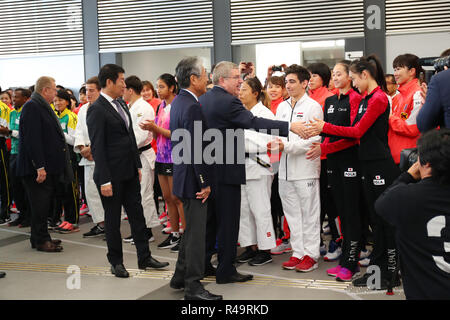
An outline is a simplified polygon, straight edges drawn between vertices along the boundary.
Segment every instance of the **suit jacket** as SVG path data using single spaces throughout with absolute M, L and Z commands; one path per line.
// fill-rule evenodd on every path
M 199 103 L 192 94 L 185 90 L 181 90 L 171 104 L 170 119 L 171 140 L 172 144 L 173 176 L 173 194 L 180 198 L 196 199 L 196 193 L 202 189 L 210 185 L 210 177 L 209 170 L 202 157 L 194 157 L 194 150 L 203 152 L 206 145 L 203 141 L 203 134 L 206 129 L 206 122 Z M 195 136 L 194 129 L 194 121 L 202 124 L 201 136 Z M 177 161 L 177 159 L 184 159 L 184 161 Z M 185 129 L 181 130 L 175 131 L 178 129 Z
M 450 69 L 445 71 L 440 72 L 432 77 L 428 87 L 426 99 L 416 119 L 417 125 L 421 133 L 435 128 L 438 126 L 450 128 Z
M 67 148 L 64 136 L 59 123 L 50 106 L 40 103 L 34 99 L 30 99 L 23 107 L 19 124 L 19 138 L 17 168 L 17 176 L 37 175 L 36 170 L 40 168 L 44 168 L 47 174 L 63 174 L 66 166 L 65 148 Z
M 226 130 L 231 128 L 231 133 L 238 129 L 252 129 L 259 130 L 264 129 L 269 130 L 278 130 L 280 136 L 287 136 L 289 132 L 289 123 L 285 121 L 277 121 L 256 117 L 242 105 L 241 101 L 219 86 L 215 86 L 210 90 L 199 98 L 200 103 L 202 106 L 201 110 L 205 117 L 208 128 L 214 128 L 218 129 L 222 132 L 223 140 L 222 145 L 223 155 L 223 159 L 216 159 L 216 161 L 221 160 L 222 164 L 216 163 L 213 165 L 215 178 L 222 183 L 227 184 L 245 184 L 246 179 L 245 172 L 245 143 L 243 130 L 240 132 L 236 132 L 236 138 L 227 137 Z M 231 146 L 233 146 L 234 157 L 233 161 L 227 161 L 227 152 L 230 158 Z M 227 145 L 230 150 L 227 151 Z
M 91 143 L 91 151 L 95 162 L 94 177 L 94 182 L 98 185 L 102 185 L 109 182 L 117 182 L 130 179 L 137 174 L 137 169 L 142 167 L 134 134 L 132 127 L 132 120 L 126 104 L 122 101 L 122 107 L 129 120 L 129 124 L 128 129 L 120 115 L 106 98 L 101 95 L 89 108 L 87 112 L 87 124 L 89 136 Z

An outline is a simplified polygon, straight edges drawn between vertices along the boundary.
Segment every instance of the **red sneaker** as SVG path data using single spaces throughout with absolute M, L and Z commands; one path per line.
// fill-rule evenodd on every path
M 289 260 L 283 263 L 282 266 L 285 269 L 292 270 L 294 269 L 302 262 L 303 258 L 301 259 L 297 258 L 292 256 Z
M 295 267 L 297 272 L 308 272 L 318 268 L 318 263 L 313 259 L 307 255 L 305 256 L 304 256 L 300 264 L 299 264 Z

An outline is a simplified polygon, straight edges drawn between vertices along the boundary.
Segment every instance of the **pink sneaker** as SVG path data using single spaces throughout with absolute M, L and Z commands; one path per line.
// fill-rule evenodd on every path
M 339 272 L 336 276 L 336 280 L 342 282 L 347 282 L 352 281 L 353 277 L 358 274 L 359 274 L 359 270 L 353 272 L 346 268 L 342 267 Z
M 83 216 L 88 212 L 89 212 L 89 209 L 87 205 L 85 204 L 83 204 L 80 209 L 80 214 L 78 215 Z
M 329 276 L 333 276 L 336 277 L 339 272 L 342 268 L 340 265 L 336 265 L 338 266 L 328 269 L 327 268 L 327 273 Z

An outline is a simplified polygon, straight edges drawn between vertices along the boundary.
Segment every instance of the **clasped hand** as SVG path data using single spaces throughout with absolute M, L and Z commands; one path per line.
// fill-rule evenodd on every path
M 319 135 L 323 130 L 324 124 L 326 123 L 322 120 L 315 117 L 313 121 L 312 119 L 309 123 L 307 123 L 303 121 L 293 122 L 291 125 L 291 131 L 295 133 L 301 137 L 303 139 L 308 139 L 315 136 Z

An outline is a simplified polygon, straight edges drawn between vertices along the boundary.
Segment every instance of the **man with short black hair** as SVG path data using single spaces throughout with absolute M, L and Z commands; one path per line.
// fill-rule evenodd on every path
M 11 140 L 11 147 L 9 169 L 9 177 L 11 188 L 12 199 L 16 205 L 19 212 L 19 218 L 9 224 L 10 226 L 29 227 L 31 222 L 28 199 L 21 178 L 17 176 L 16 170 L 17 166 L 18 147 L 19 141 L 19 131 L 20 117 L 24 104 L 31 98 L 31 93 L 29 89 L 17 88 L 13 94 L 13 100 L 14 110 L 11 111 L 10 116 L 10 121 L 9 125 Z
M 141 174 L 141 194 L 143 211 L 146 223 L 146 231 L 147 236 L 150 241 L 154 240 L 151 227 L 153 228 L 160 225 L 155 204 L 153 192 L 154 174 L 156 155 L 151 145 L 153 137 L 152 131 L 142 129 L 139 125 L 143 120 L 155 120 L 155 114 L 152 106 L 144 100 L 140 94 L 143 88 L 141 80 L 136 76 L 132 75 L 125 79 L 126 88 L 123 97 L 125 101 L 127 101 L 133 125 L 133 129 L 136 139 L 142 165 Z M 131 235 L 123 240 L 134 243 Z
M 406 299 L 450 299 L 450 237 L 448 231 L 450 227 L 450 129 L 444 129 L 428 131 L 417 141 L 418 153 L 418 161 L 406 172 L 400 175 L 397 179 L 378 199 L 375 204 L 376 212 L 396 228 L 396 241 L 399 251 L 401 272 Z M 381 286 L 387 287 L 386 281 L 382 280 Z
M 141 203 L 140 182 L 142 165 L 140 159 L 132 124 L 132 120 L 125 102 L 120 98 L 123 94 L 126 86 L 123 67 L 113 64 L 107 64 L 101 68 L 98 76 L 101 87 L 100 97 L 90 106 L 87 112 L 87 124 L 91 146 L 92 155 L 95 162 L 94 180 L 100 193 L 103 207 L 105 211 L 105 227 L 108 250 L 107 256 L 111 266 L 111 272 L 117 277 L 127 278 L 129 274 L 123 264 L 122 241 L 120 231 L 122 204 L 125 209 L 131 228 L 132 236 L 136 246 L 139 269 L 154 268 L 165 268 L 169 263 L 161 263 L 152 257 L 149 248 L 147 235 L 145 233 L 145 220 Z
M 80 154 L 82 158 L 79 163 L 79 167 L 83 167 L 85 195 L 90 214 L 95 225 L 91 230 L 83 234 L 83 237 L 89 238 L 101 236 L 105 234 L 104 227 L 104 211 L 98 190 L 93 179 L 93 174 L 95 166 L 95 163 L 92 156 L 91 147 L 86 121 L 87 111 L 90 106 L 97 100 L 100 95 L 101 88 L 97 75 L 88 79 L 85 86 L 86 88 L 86 97 L 88 102 L 81 107 L 78 113 L 78 120 L 75 134 L 74 151 Z

